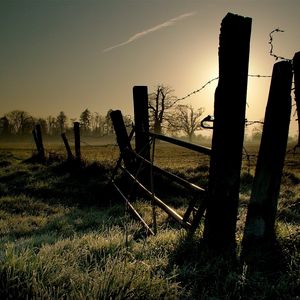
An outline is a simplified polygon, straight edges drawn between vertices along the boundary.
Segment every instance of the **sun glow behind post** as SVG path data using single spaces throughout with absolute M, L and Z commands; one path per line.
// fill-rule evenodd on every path
M 248 79 L 247 100 L 246 115 L 247 120 L 252 121 L 263 121 L 264 119 L 269 93 L 270 86 L 271 82 L 271 77 L 262 77 L 265 76 L 271 76 L 272 70 L 268 73 L 259 72 L 251 72 L 251 67 L 248 75 L 261 75 L 256 77 L 249 76 Z M 296 108 L 292 107 L 290 122 L 289 136 L 293 137 L 297 136 L 298 129 L 295 115 L 294 114 Z M 294 94 L 291 90 L 292 104 L 294 104 Z M 251 133 L 252 128 L 248 129 L 248 133 Z M 260 70 L 254 67 L 253 70 Z
M 214 104 L 214 95 L 216 87 L 217 87 L 218 79 L 214 80 L 218 75 L 218 67 L 217 58 L 213 57 L 208 59 L 203 62 L 196 64 L 194 70 L 190 79 L 191 84 L 188 85 L 192 87 L 187 93 L 191 93 L 200 89 L 200 91 L 193 94 L 184 101 L 191 104 L 197 109 L 200 108 L 204 108 L 203 117 L 209 114 L 213 114 Z
M 264 71 L 268 68 L 264 68 L 260 65 L 256 66 L 251 63 L 249 67 L 249 72 L 247 94 L 246 119 L 250 121 L 263 121 L 268 98 L 271 79 L 270 77 L 263 77 L 266 76 L 271 76 L 272 70 L 268 72 Z M 189 78 L 189 85 L 197 88 L 192 88 L 186 93 L 188 94 L 199 89 L 211 80 L 218 77 L 218 63 L 216 59 L 209 59 L 204 62 L 195 65 L 194 71 Z M 214 100 L 215 90 L 218 84 L 218 78 L 210 83 L 202 90 L 185 99 L 184 102 L 190 104 L 197 109 L 203 106 L 204 110 L 203 117 L 214 114 Z M 294 114 L 294 109 L 292 109 L 290 128 L 289 136 L 296 137 L 298 129 Z M 253 128 L 253 126 L 247 129 L 247 134 L 251 134 Z M 291 95 L 293 100 L 294 95 L 292 91 Z M 207 134 L 204 131 L 200 134 Z

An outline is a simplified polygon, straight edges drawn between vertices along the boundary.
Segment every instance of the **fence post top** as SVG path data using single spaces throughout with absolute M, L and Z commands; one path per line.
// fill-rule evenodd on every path
M 223 21 L 226 20 L 243 20 L 243 19 L 248 21 L 251 22 L 252 22 L 252 18 L 251 17 L 247 17 L 237 14 L 233 14 L 235 13 L 228 12 L 224 18 L 223 17 Z
M 294 58 L 292 59 L 300 59 L 300 51 L 299 51 L 294 54 Z
M 148 86 L 144 85 L 135 85 L 137 86 L 133 86 L 133 91 L 138 90 L 144 90 L 144 89 L 148 90 Z

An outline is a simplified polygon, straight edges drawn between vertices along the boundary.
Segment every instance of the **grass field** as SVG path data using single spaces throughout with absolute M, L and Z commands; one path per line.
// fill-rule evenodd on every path
M 184 231 L 162 211 L 157 208 L 158 235 L 145 238 L 141 225 L 133 220 L 125 210 L 124 206 L 108 184 L 112 170 L 118 156 L 118 148 L 112 145 L 82 146 L 84 163 L 80 166 L 63 161 L 63 149 L 60 144 L 46 144 L 52 160 L 48 165 L 24 163 L 33 153 L 32 143 L 1 145 L 0 156 L 0 299 L 299 299 L 300 295 L 300 241 L 299 237 L 300 211 L 300 154 L 288 153 L 284 171 L 278 208 L 277 229 L 278 244 L 284 257 L 284 264 L 274 261 L 280 268 L 261 270 L 251 270 L 239 260 L 233 262 L 221 257 L 213 257 L 201 243 L 203 228 L 201 223 L 193 238 L 187 239 Z M 193 182 L 205 187 L 207 183 L 209 159 L 203 155 L 160 143 L 155 151 L 155 163 Z M 256 157 L 252 155 L 249 160 L 244 160 L 241 182 L 240 205 L 237 232 L 238 252 L 239 256 L 247 204 L 250 195 Z M 171 206 L 181 213 L 186 209 L 187 192 L 170 183 L 158 182 L 154 185 Z M 151 207 L 146 199 L 138 199 L 134 205 L 148 223 L 152 222 Z M 258 147 L 246 146 L 248 153 L 255 154 Z

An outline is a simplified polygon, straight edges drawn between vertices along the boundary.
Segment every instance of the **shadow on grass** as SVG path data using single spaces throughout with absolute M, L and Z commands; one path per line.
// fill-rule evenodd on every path
M 104 226 L 119 225 L 124 214 L 124 208 L 117 205 L 111 206 L 112 201 L 119 204 L 112 188 L 109 184 L 111 167 L 105 164 L 68 161 L 61 161 L 47 166 L 37 163 L 18 163 L 6 164 L 6 168 L 0 170 L 0 216 L 3 221 L 0 227 L 0 235 L 1 243 L 24 239 L 32 240 L 39 244 L 50 242 L 52 243 L 59 239 L 98 230 Z M 0 162 L 6 160 L 6 156 L 0 158 Z
M 204 240 L 199 238 L 199 237 L 186 235 L 181 240 L 176 250 L 170 258 L 170 266 L 178 265 L 179 279 L 186 290 L 190 290 L 187 299 L 234 299 L 239 293 L 239 287 L 238 283 L 241 270 L 239 263 L 230 255 L 222 255 L 214 253 L 207 245 Z
M 169 260 L 170 268 L 176 265 L 178 266 L 179 280 L 185 289 L 189 291 L 186 299 L 282 299 L 282 295 L 285 295 L 285 299 L 295 299 L 299 292 L 299 258 L 295 259 L 299 250 L 299 237 L 294 237 L 292 242 L 290 237 L 284 240 L 270 242 L 265 244 L 259 243 L 255 245 L 251 245 L 252 252 L 243 252 L 243 257 L 234 257 L 225 253 L 216 252 L 209 248 L 205 241 L 199 237 L 186 235 L 181 240 Z M 298 238 L 298 242 L 294 241 Z

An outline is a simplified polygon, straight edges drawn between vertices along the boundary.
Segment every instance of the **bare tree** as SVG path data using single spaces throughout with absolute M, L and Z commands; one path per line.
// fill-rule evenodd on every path
M 204 111 L 204 108 L 195 109 L 193 106 L 189 105 L 177 105 L 174 110 L 172 115 L 168 120 L 168 127 L 170 131 L 177 131 L 175 132 L 181 131 L 185 134 L 186 134 L 190 142 L 191 140 L 192 142 L 193 135 L 194 137 L 196 131 L 201 130 L 201 117 Z
M 48 130 L 48 134 L 51 135 L 55 134 L 56 128 L 57 126 L 56 125 L 57 123 L 56 118 L 50 115 L 46 118 Z
M 149 99 L 149 112 L 150 124 L 155 133 L 161 134 L 163 130 L 163 127 L 166 122 L 171 116 L 171 110 L 179 100 L 174 94 L 174 90 L 167 86 L 162 85 L 158 85 L 155 92 L 148 95 Z
M 107 112 L 107 113 L 105 117 L 105 134 L 108 135 L 113 134 L 114 132 L 114 130 L 112 122 L 110 116 L 111 111 L 112 113 L 112 109 L 109 109 Z
M 17 134 L 22 135 L 28 133 L 30 133 L 34 125 L 34 119 L 30 114 L 25 111 L 19 110 L 14 110 L 5 115 L 8 120 L 11 127 L 11 132 Z
M 97 112 L 94 112 L 91 116 L 91 129 L 93 133 L 93 134 L 102 136 L 103 134 L 104 136 L 105 118 L 105 117 L 101 115 Z
M 62 110 L 57 117 L 56 119 L 58 127 L 60 131 L 60 133 L 62 133 L 66 130 L 67 124 L 67 117 L 66 115 Z

